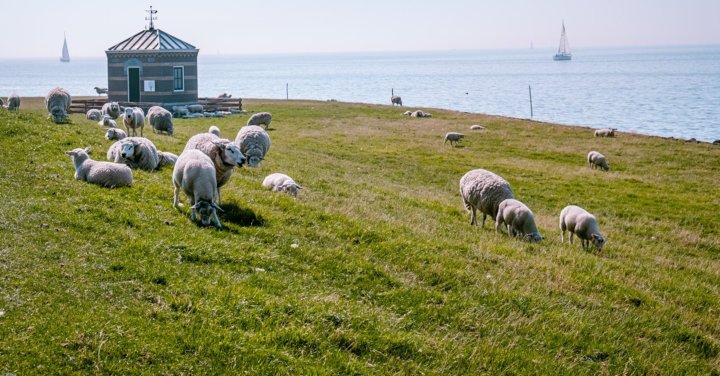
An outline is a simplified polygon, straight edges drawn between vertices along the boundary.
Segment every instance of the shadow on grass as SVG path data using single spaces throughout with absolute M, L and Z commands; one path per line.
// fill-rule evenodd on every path
M 224 211 L 219 213 L 219 215 L 221 222 L 225 222 L 225 221 L 236 224 L 243 227 L 256 226 L 261 227 L 265 225 L 265 221 L 263 217 L 258 215 L 253 211 L 246 208 L 242 208 L 231 202 L 229 203 L 226 202 L 219 206 Z

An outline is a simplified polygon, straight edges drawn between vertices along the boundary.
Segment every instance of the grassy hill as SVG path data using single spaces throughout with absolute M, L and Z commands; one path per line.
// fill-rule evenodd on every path
M 53 125 L 37 100 L 25 99 L 21 113 L 0 112 L 0 373 L 33 374 L 97 373 L 102 374 L 307 374 L 478 374 L 482 373 L 607 374 L 718 374 L 720 370 L 720 147 L 628 134 L 612 139 L 594 138 L 590 129 L 431 109 L 433 119 L 400 117 L 403 108 L 330 102 L 246 100 L 248 110 L 272 112 L 271 149 L 258 169 L 238 169 L 223 190 L 222 230 L 200 227 L 190 222 L 188 208 L 173 209 L 172 168 L 150 173 L 134 170 L 135 184 L 132 188 L 106 189 L 74 180 L 72 162 L 62 151 L 91 145 L 93 159 L 103 160 L 110 143 L 104 139 L 104 128 L 75 114 L 71 124 Z M 524 243 L 494 232 L 494 220 L 483 228 L 471 227 L 457 188 L 461 175 L 474 168 L 490 169 L 508 180 L 519 198 L 534 211 L 545 240 L 538 244 Z M 560 244 L 559 211 L 568 204 L 581 205 L 596 215 L 608 243 L 602 253 L 584 253 L 579 244 Z M 232 140 L 248 116 L 233 116 L 220 119 L 177 120 L 174 137 L 144 133 L 161 149 L 179 154 L 187 138 L 216 124 Z M 261 189 L 261 180 L 272 172 L 285 172 L 306 188 L 296 199 Z M 599 150 L 609 158 L 611 172 L 591 170 L 584 159 L 589 150 Z M 453 148 L 441 141 L 445 131 L 464 131 L 463 147 Z M 480 123 L 489 129 L 474 134 L 468 127 Z

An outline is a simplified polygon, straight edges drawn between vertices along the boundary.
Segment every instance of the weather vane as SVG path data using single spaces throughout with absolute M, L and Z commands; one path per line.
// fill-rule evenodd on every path
M 149 20 L 150 21 L 149 30 L 154 30 L 154 20 L 157 20 L 157 18 L 158 17 L 154 16 L 158 11 L 152 9 L 152 5 L 150 5 L 150 10 L 147 10 L 145 11 L 149 13 L 149 17 L 146 17 L 145 20 Z

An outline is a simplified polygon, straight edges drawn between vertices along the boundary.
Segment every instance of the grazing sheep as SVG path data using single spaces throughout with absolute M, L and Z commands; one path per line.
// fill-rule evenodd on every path
M 68 116 L 68 112 L 72 101 L 70 94 L 64 89 L 59 87 L 55 87 L 49 91 L 45 98 L 46 107 L 53 120 L 56 124 L 62 123 L 66 121 Z
M 565 230 L 569 231 L 571 245 L 573 242 L 573 235 L 577 235 L 582 241 L 582 246 L 585 251 L 589 251 L 591 242 L 598 251 L 602 251 L 605 241 L 604 237 L 600 233 L 596 217 L 591 214 L 584 209 L 574 205 L 568 205 L 561 212 L 559 222 L 561 233 L 561 242 L 564 242 L 565 234 Z
M 94 89 L 98 95 L 105 94 L 109 93 L 108 92 L 108 88 L 101 88 L 96 86 Z
M 153 130 L 153 132 L 158 132 L 160 133 L 165 132 L 170 135 L 174 134 L 173 133 L 173 129 L 172 114 L 161 106 L 153 106 L 148 109 L 147 119 Z
M 200 213 L 201 221 L 202 225 L 206 226 L 210 225 L 211 218 L 214 223 L 216 228 L 222 228 L 216 211 L 221 209 L 215 203 L 215 195 L 217 191 L 217 186 L 215 170 L 213 163 L 210 158 L 201 151 L 192 149 L 183 151 L 178 158 L 173 171 L 174 198 L 173 207 L 179 208 L 179 192 L 181 188 L 188 197 L 191 205 L 191 220 L 196 221 L 196 212 Z
M 140 130 L 140 136 L 143 137 L 144 120 L 144 116 L 143 110 L 137 107 L 129 107 L 125 109 L 123 117 L 123 123 L 125 126 L 128 134 L 131 134 L 130 129 L 132 129 L 132 136 L 136 136 L 136 129 L 139 128 Z
M 91 109 L 87 111 L 86 115 L 86 119 L 96 121 L 103 119 L 103 116 L 101 111 L 97 109 Z
M 270 113 L 266 112 L 258 112 L 260 113 L 256 113 L 249 118 L 247 124 L 248 126 L 253 125 L 259 126 L 260 124 L 264 125 L 265 130 L 269 129 L 270 121 L 271 123 L 272 116 Z
M 185 146 L 184 151 L 191 150 L 199 150 L 208 156 L 213 162 L 216 174 L 218 204 L 221 202 L 220 188 L 228 182 L 232 174 L 234 166 L 241 167 L 245 163 L 246 159 L 238 146 L 230 140 L 222 139 L 211 133 L 201 133 L 190 138 Z
M 15 94 L 13 94 L 8 98 L 8 102 L 6 106 L 5 107 L 9 110 L 13 111 L 15 110 L 19 110 L 21 100 L 19 96 Z
M 127 137 L 126 132 L 119 128 L 111 128 L 107 130 L 105 137 L 108 140 L 118 140 L 118 141 L 126 138 Z
M 524 240 L 529 240 L 533 242 L 540 242 L 543 238 L 537 228 L 533 213 L 526 205 L 519 201 L 514 199 L 505 199 L 499 204 L 498 211 L 496 218 L 496 232 L 499 232 L 500 227 L 505 223 L 509 236 L 515 236 L 520 237 Z
M 116 121 L 112 119 L 109 115 L 102 115 L 102 119 L 98 122 L 98 125 L 100 125 L 112 128 L 116 128 L 118 126 L 117 125 Z
M 444 138 L 444 143 L 446 143 L 450 141 L 451 146 L 455 145 L 456 146 L 465 136 L 464 134 L 455 132 L 447 132 Z
M 189 112 L 192 113 L 202 113 L 204 112 L 204 108 L 203 105 L 199 104 L 194 104 L 186 106 Z
M 476 169 L 468 172 L 460 179 L 460 191 L 465 208 L 471 212 L 471 225 L 476 225 L 476 210 L 478 209 L 483 213 L 482 222 L 482 227 L 484 227 L 486 216 L 490 215 L 494 220 L 497 216 L 499 205 L 503 200 L 513 198 L 513 192 L 508 182 L 501 177 L 489 171 L 482 169 Z
M 296 198 L 299 189 L 302 189 L 293 179 L 286 175 L 281 173 L 274 173 L 269 175 L 263 180 L 262 187 L 270 189 L 274 192 L 280 192 L 289 194 Z
M 75 179 L 98 185 L 112 188 L 124 186 L 131 186 L 133 182 L 132 170 L 127 166 L 122 164 L 100 161 L 96 161 L 89 158 L 90 147 L 84 149 L 78 148 L 69 151 L 65 151 L 65 154 L 69 155 L 73 162 L 75 170 Z
M 110 102 L 103 104 L 103 105 L 101 110 L 103 115 L 109 115 L 112 119 L 116 119 L 121 115 L 122 111 L 120 106 L 118 102 Z
M 235 143 L 239 147 L 241 152 L 247 159 L 248 167 L 257 167 L 260 162 L 264 159 L 270 147 L 270 140 L 269 136 L 265 130 L 258 126 L 250 125 L 241 128 L 236 136 Z
M 594 131 L 594 136 L 597 137 L 615 137 L 615 132 L 618 128 L 603 128 Z
M 172 108 L 172 112 L 175 117 L 183 117 L 187 116 L 191 113 L 190 112 L 187 106 L 173 106 Z
M 416 110 L 409 115 L 412 117 L 417 117 L 421 118 L 428 117 L 426 118 L 432 117 L 432 114 L 430 113 L 424 112 L 420 110 Z
M 402 100 L 400 96 L 394 95 L 392 96 L 391 97 L 391 102 L 394 107 L 397 103 L 397 105 L 402 106 Z
M 127 164 L 130 168 L 137 168 L 148 171 L 156 170 L 159 166 L 160 161 L 157 149 L 153 143 L 148 139 L 143 137 L 127 137 L 112 144 L 108 150 L 107 155 L 107 159 L 114 162 Z
M 485 130 L 486 128 L 480 125 L 475 124 L 470 127 L 471 130 L 480 131 Z
M 218 137 L 220 137 L 220 130 L 216 125 L 215 127 L 214 125 L 209 127 L 208 133 L 211 133 Z
M 176 162 L 178 158 L 178 156 L 172 153 L 168 152 L 158 151 L 159 165 L 160 166 L 170 165 L 174 165 Z
M 600 168 L 605 171 L 609 171 L 609 166 L 604 155 L 596 151 L 590 151 L 587 156 L 587 159 L 591 169 Z

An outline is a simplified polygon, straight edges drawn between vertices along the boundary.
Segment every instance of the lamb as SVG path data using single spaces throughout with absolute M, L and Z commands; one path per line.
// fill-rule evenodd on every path
M 174 165 L 176 162 L 178 158 L 178 156 L 172 153 L 168 152 L 158 151 L 159 165 L 160 166 L 170 165 Z
M 123 119 L 123 123 L 125 126 L 128 134 L 130 134 L 130 129 L 132 129 L 132 136 L 136 136 L 136 129 L 139 128 L 140 130 L 140 136 L 143 137 L 144 119 L 144 114 L 141 108 L 135 107 L 129 107 L 125 109 Z
M 54 122 L 57 124 L 67 121 L 68 113 L 72 100 L 70 95 L 64 88 L 56 87 L 49 91 L 45 98 L 46 107 Z
M 242 167 L 246 160 L 238 145 L 229 140 L 220 138 L 210 133 L 201 133 L 190 138 L 185 146 L 184 151 L 197 149 L 201 151 L 209 157 L 213 163 L 216 173 L 215 180 L 217 184 L 217 191 L 218 203 L 221 202 L 220 188 L 228 182 L 232 174 L 234 167 Z
M 75 170 L 75 179 L 98 185 L 111 188 L 126 186 L 131 186 L 133 182 L 132 170 L 127 165 L 101 161 L 96 161 L 89 158 L 90 146 L 84 149 L 78 148 L 69 151 L 65 151 L 65 154 L 69 155 L 73 162 Z
M 249 118 L 247 124 L 248 126 L 253 125 L 259 126 L 260 124 L 264 125 L 265 130 L 269 129 L 270 121 L 271 123 L 272 116 L 270 113 L 266 112 L 258 112 L 260 113 L 256 113 Z
M 589 251 L 591 242 L 598 251 L 602 251 L 605 241 L 604 237 L 600 233 L 596 217 L 591 214 L 584 209 L 574 205 L 568 205 L 561 212 L 559 222 L 561 233 L 561 242 L 564 242 L 565 234 L 565 230 L 569 231 L 571 245 L 573 242 L 573 235 L 577 235 L 582 241 L 582 246 L 585 251 Z
M 208 133 L 211 133 L 218 137 L 220 137 L 220 129 L 216 126 L 212 125 L 214 126 L 210 126 Z
M 397 103 L 397 105 L 402 106 L 402 100 L 400 96 L 394 95 L 392 96 L 391 97 L 391 102 L 394 107 Z
M 618 128 L 603 128 L 594 131 L 594 136 L 597 137 L 615 137 L 615 132 Z
M 196 221 L 196 212 L 200 213 L 201 221 L 202 225 L 206 226 L 210 225 L 211 218 L 214 223 L 216 228 L 222 228 L 217 214 L 217 210 L 221 210 L 215 203 L 215 195 L 217 191 L 217 186 L 215 170 L 212 160 L 200 150 L 191 149 L 183 151 L 176 162 L 173 172 L 174 196 L 174 200 L 173 205 L 175 209 L 179 208 L 179 192 L 181 188 L 188 197 L 191 205 L 191 217 L 192 221 Z
M 126 164 L 131 168 L 137 168 L 148 171 L 156 170 L 159 166 L 160 161 L 157 149 L 153 143 L 149 139 L 141 137 L 127 137 L 112 144 L 108 150 L 107 155 L 107 159 L 116 163 L 122 163 Z
M 13 94 L 8 98 L 8 102 L 5 106 L 7 109 L 12 111 L 19 110 L 21 100 L 19 96 L 15 94 Z
M 299 189 L 302 189 L 293 179 L 286 175 L 281 173 L 274 173 L 269 175 L 263 180 L 262 187 L 270 189 L 274 192 L 280 192 L 289 194 L 296 198 Z
M 112 118 L 108 115 L 102 115 L 102 119 L 98 122 L 98 125 L 100 125 L 112 128 L 116 128 L 117 124 L 115 120 L 111 119 Z
M 484 227 L 486 216 L 490 215 L 492 219 L 496 219 L 499 208 L 499 204 L 504 200 L 513 198 L 513 192 L 508 182 L 501 177 L 489 171 L 482 169 L 477 169 L 467 172 L 460 180 L 460 191 L 465 208 L 471 212 L 471 225 L 476 225 L 476 210 L 478 209 L 483 213 L 482 222 L 482 227 Z
M 108 102 L 103 105 L 101 110 L 103 115 L 109 115 L 112 119 L 116 119 L 120 116 L 122 111 L 118 102 Z
M 596 151 L 590 151 L 587 156 L 588 163 L 591 169 L 600 168 L 605 171 L 609 171 L 609 166 L 604 155 Z
M 122 140 L 126 138 L 127 137 L 126 132 L 119 128 L 111 128 L 107 130 L 105 137 L 108 140 Z
M 161 106 L 153 106 L 148 109 L 147 119 L 153 130 L 153 132 L 158 132 L 160 133 L 165 132 L 172 136 L 173 130 L 172 114 Z
M 96 121 L 103 119 L 103 116 L 101 111 L 97 109 L 91 109 L 87 111 L 86 115 L 86 119 Z
M 109 93 L 108 92 L 108 88 L 101 88 L 96 86 L 94 89 L 98 95 L 105 94 Z
M 444 143 L 447 143 L 449 140 L 452 147 L 454 142 L 455 146 L 466 136 L 464 134 L 455 132 L 447 132 L 444 138 Z
M 496 224 L 495 228 L 496 232 L 500 232 L 500 228 L 504 223 L 507 227 L 508 235 L 520 237 L 524 240 L 529 240 L 533 242 L 540 242 L 543 238 L 537 228 L 533 213 L 526 205 L 519 201 L 514 199 L 505 199 L 499 204 L 498 211 L 496 218 Z
M 250 125 L 241 128 L 236 136 L 235 143 L 240 149 L 247 159 L 248 165 L 254 168 L 264 159 L 270 147 L 270 139 L 268 134 L 260 126 Z

